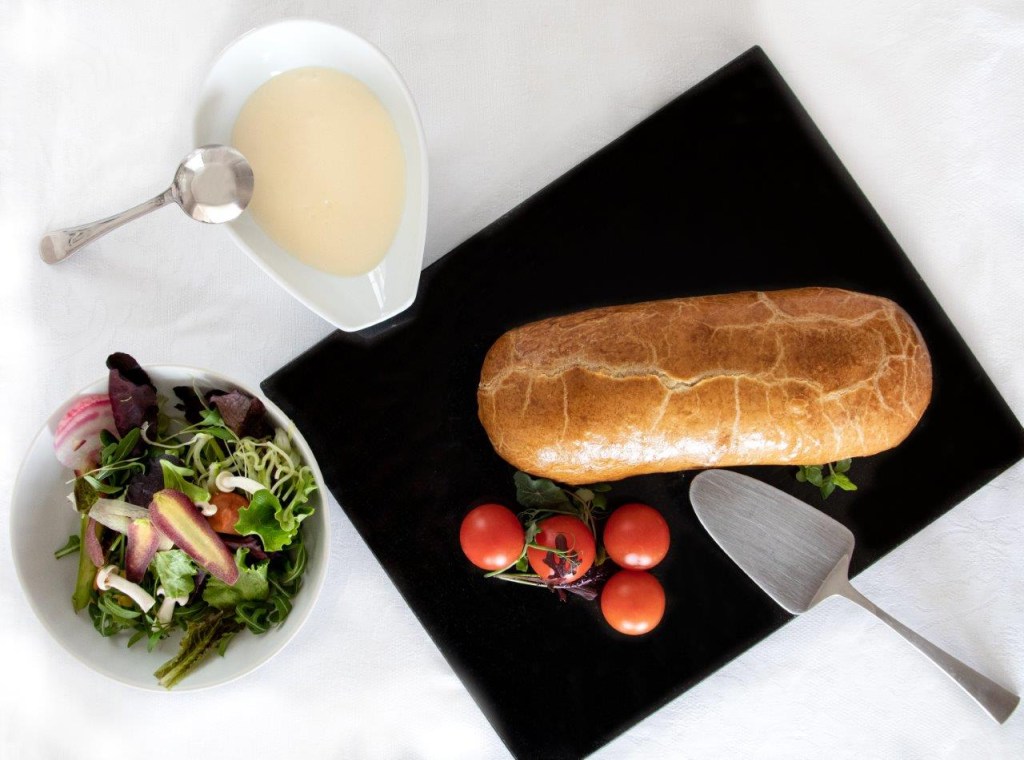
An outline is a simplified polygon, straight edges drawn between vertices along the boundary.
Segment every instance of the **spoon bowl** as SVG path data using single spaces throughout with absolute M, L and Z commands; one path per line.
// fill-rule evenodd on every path
M 254 187 L 254 179 L 251 167 L 242 154 L 234 148 L 223 145 L 206 145 L 193 150 L 183 160 L 175 174 L 171 189 L 172 199 L 193 219 L 206 223 L 221 223 L 234 220 L 245 210 L 252 198 Z

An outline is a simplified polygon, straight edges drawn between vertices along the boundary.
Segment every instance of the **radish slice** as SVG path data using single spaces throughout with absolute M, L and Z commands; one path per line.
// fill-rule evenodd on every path
M 76 400 L 60 420 L 55 431 L 53 444 L 57 459 L 65 466 L 78 472 L 85 472 L 94 468 L 98 464 L 101 447 L 100 434 L 102 430 L 115 431 L 115 425 L 110 401 L 108 395 L 92 394 L 83 396 Z
M 230 551 L 188 497 L 181 492 L 173 489 L 164 489 L 155 493 L 149 507 L 150 517 L 158 530 L 173 540 L 176 545 L 212 575 L 227 584 L 232 585 L 238 580 L 239 570 Z
M 103 567 L 105 563 L 105 558 L 103 550 L 99 540 L 98 534 L 101 527 L 94 519 L 88 518 L 85 534 L 85 548 L 88 557 L 94 566 L 98 568 Z
M 124 501 L 107 499 L 99 499 L 90 509 L 88 514 L 91 519 L 117 532 L 127 534 L 130 523 L 134 520 L 150 517 L 148 510 Z
M 125 576 L 128 580 L 137 583 L 141 581 L 159 546 L 159 533 L 149 518 L 142 518 L 131 521 L 127 530 L 127 546 Z

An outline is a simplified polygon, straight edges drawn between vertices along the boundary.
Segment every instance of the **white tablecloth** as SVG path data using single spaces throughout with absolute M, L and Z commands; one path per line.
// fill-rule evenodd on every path
M 113 234 L 61 267 L 46 267 L 35 254 L 43 230 L 104 216 L 162 190 L 190 141 L 195 94 L 215 54 L 240 33 L 279 17 L 315 17 L 347 27 L 381 47 L 404 75 L 422 113 L 431 165 L 428 263 L 748 47 L 762 44 L 891 229 L 1016 413 L 1024 411 L 1024 24 L 1021 0 L 837 3 L 754 0 L 439 2 L 97 2 L 4 0 L 0 16 L 0 279 L 2 420 L 0 434 L 0 530 L 7 541 L 10 492 L 21 455 L 44 418 L 72 392 L 102 374 L 109 351 L 128 350 L 143 362 L 206 365 L 255 384 L 331 329 L 274 285 L 219 231 L 193 223 L 171 208 Z M 329 582 L 310 621 L 286 650 L 256 673 L 226 687 L 199 693 L 141 693 L 88 671 L 51 641 L 20 594 L 8 550 L 0 552 L 0 757 L 108 758 L 123 751 L 145 758 L 217 757 L 478 758 L 508 755 L 486 720 L 336 504 L 331 507 L 334 535 Z M 599 752 L 599 757 L 919 758 L 1024 756 L 1024 709 L 999 728 L 930 665 L 881 624 L 846 602 L 833 601 L 794 622 Z M 1024 688 L 1024 468 L 1016 466 L 864 573 L 859 588 L 924 635 L 1018 692 Z

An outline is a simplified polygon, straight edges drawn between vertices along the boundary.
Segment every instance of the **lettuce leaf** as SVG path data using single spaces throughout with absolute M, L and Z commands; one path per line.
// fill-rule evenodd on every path
M 245 560 L 249 549 L 241 548 L 235 552 L 235 560 L 240 572 L 238 580 L 232 585 L 228 585 L 213 576 L 209 577 L 202 597 L 209 605 L 222 610 L 232 609 L 242 601 L 266 599 L 269 595 L 269 584 L 267 578 L 269 560 L 258 563 L 252 567 L 247 566 Z
M 160 464 L 163 472 L 164 488 L 176 490 L 185 494 L 193 503 L 208 502 L 210 498 L 210 494 L 208 490 L 191 482 L 186 478 L 195 476 L 194 470 L 183 466 L 177 465 L 165 459 L 161 459 Z
M 197 572 L 197 568 L 191 559 L 182 551 L 178 549 L 172 549 L 158 552 L 154 555 L 153 566 L 160 583 L 163 587 L 166 595 L 176 597 L 189 596 L 195 589 L 194 577 Z
M 173 454 L 167 453 L 162 453 L 156 456 L 145 459 L 143 463 L 144 468 L 142 472 L 136 472 L 129 478 L 124 500 L 130 503 L 144 507 L 148 506 L 156 492 L 166 487 L 163 470 L 159 462 L 166 460 L 175 465 L 181 466 L 181 460 Z
M 239 510 L 239 518 L 234 527 L 242 535 L 259 535 L 266 552 L 278 551 L 291 543 L 298 531 L 302 521 L 314 512 L 314 508 L 309 503 L 309 496 L 317 487 L 311 471 L 304 469 L 299 476 L 295 494 L 286 508 L 282 506 L 278 498 L 268 490 L 261 490 L 252 495 L 249 505 Z
M 220 414 L 225 426 L 240 437 L 249 437 L 260 439 L 271 437 L 274 432 L 267 419 L 265 407 L 260 400 L 238 390 L 234 390 L 230 392 L 208 396 L 208 401 Z
M 278 551 L 291 542 L 298 529 L 298 523 L 292 515 L 285 519 L 288 524 L 283 524 L 278 515 L 283 512 L 280 502 L 269 490 L 263 489 L 252 495 L 249 505 L 239 510 L 235 530 L 242 535 L 258 535 L 267 551 Z

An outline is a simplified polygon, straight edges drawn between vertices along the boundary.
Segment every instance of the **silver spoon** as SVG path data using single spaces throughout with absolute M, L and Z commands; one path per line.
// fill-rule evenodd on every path
M 882 620 L 940 668 L 995 720 L 1002 724 L 1019 704 L 1019 697 L 930 642 L 892 617 L 858 592 L 848 581 L 848 568 L 854 547 L 854 536 L 843 524 L 788 494 L 748 476 L 725 470 L 709 470 L 695 476 L 690 487 L 690 498 L 697 517 L 725 553 L 783 608 L 794 614 L 804 613 L 829 596 L 840 595 L 859 605 Z
M 220 223 L 233 220 L 243 212 L 252 198 L 254 183 L 251 167 L 242 154 L 233 148 L 222 145 L 206 145 L 195 149 L 186 156 L 178 167 L 171 185 L 165 192 L 139 205 L 118 214 L 92 223 L 47 233 L 40 242 L 40 257 L 48 264 L 60 263 L 82 247 L 124 224 L 173 201 L 187 214 L 196 220 L 207 223 Z

